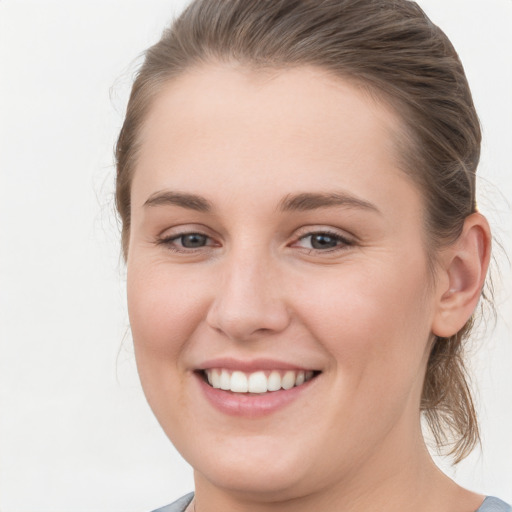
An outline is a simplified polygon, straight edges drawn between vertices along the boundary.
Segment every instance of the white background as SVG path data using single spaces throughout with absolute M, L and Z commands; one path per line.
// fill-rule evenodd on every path
M 165 438 L 145 402 L 137 378 L 129 334 L 124 295 L 124 267 L 119 254 L 119 232 L 113 211 L 113 146 L 120 126 L 137 55 L 158 39 L 162 29 L 184 2 L 165 0 L 54 1 L 0 0 L 0 511 L 5 512 L 114 511 L 141 512 L 166 503 L 192 489 L 192 473 Z M 512 211 L 505 198 L 512 197 L 512 0 L 424 0 L 419 3 L 451 37 L 465 65 L 485 132 L 480 178 L 480 207 L 489 217 L 508 254 L 512 256 Z M 460 483 L 482 493 L 498 495 L 512 503 L 512 280 L 509 266 L 502 261 L 498 283 L 499 318 L 497 327 L 481 341 L 474 362 L 484 440 L 483 447 L 457 469 L 456 478 Z

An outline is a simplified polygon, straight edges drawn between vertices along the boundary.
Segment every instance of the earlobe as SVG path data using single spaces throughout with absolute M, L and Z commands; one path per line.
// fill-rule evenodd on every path
M 489 225 L 484 216 L 478 213 L 474 213 L 466 218 L 462 232 L 458 239 L 444 252 L 441 272 L 444 272 L 444 279 L 439 279 L 440 287 L 436 311 L 432 327 L 432 333 L 440 337 L 449 337 L 457 333 L 465 324 L 477 306 L 485 280 L 490 259 L 491 245 L 491 235 Z

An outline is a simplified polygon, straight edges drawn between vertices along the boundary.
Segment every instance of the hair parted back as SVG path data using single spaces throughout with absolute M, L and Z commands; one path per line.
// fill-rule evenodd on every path
M 130 231 L 130 188 L 136 164 L 140 131 L 148 111 L 163 85 L 192 67 L 214 62 L 232 62 L 256 69 L 283 69 L 300 66 L 315 66 L 358 84 L 395 109 L 402 121 L 403 131 L 398 142 L 403 170 L 415 181 L 424 198 L 427 247 L 430 261 L 434 263 L 437 249 L 455 240 L 460 234 L 466 217 L 476 211 L 475 192 L 475 174 L 480 154 L 481 131 L 464 70 L 456 52 L 445 34 L 433 24 L 415 2 L 407 0 L 194 0 L 164 33 L 160 41 L 148 49 L 133 86 L 124 123 L 116 147 L 117 174 L 116 205 L 122 221 L 122 251 L 127 257 Z M 474 322 L 472 317 L 460 332 L 449 338 L 437 338 L 433 342 L 425 378 L 421 408 L 439 448 L 447 448 L 456 463 L 469 454 L 479 440 L 479 430 L 463 358 L 463 346 Z

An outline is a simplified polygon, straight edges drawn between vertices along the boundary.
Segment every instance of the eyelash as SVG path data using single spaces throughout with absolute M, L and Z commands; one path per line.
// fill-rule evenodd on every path
M 300 236 L 294 244 L 295 244 L 308 238 L 319 235 L 331 238 L 336 241 L 337 245 L 331 248 L 322 249 L 308 248 L 302 248 L 302 250 L 307 252 L 307 254 L 320 254 L 331 253 L 345 250 L 349 247 L 354 245 L 354 241 L 348 238 L 343 236 L 339 233 L 325 229 L 321 229 L 317 231 L 310 231 Z
M 323 236 L 331 238 L 335 240 L 337 245 L 331 248 L 324 249 L 310 248 L 306 248 L 302 247 L 301 249 L 308 254 L 320 254 L 331 253 L 345 250 L 349 247 L 354 245 L 354 241 L 347 238 L 336 232 L 324 229 L 314 231 L 309 231 L 298 237 L 289 247 L 293 247 L 299 242 L 314 236 Z M 187 231 L 162 238 L 156 239 L 156 244 L 164 246 L 169 250 L 176 253 L 193 254 L 199 251 L 210 250 L 216 244 L 205 245 L 193 248 L 188 248 L 176 244 L 175 242 L 187 236 L 194 235 L 199 236 L 211 241 L 211 237 L 198 231 Z
M 211 247 L 215 246 L 214 244 L 201 246 L 196 248 L 187 248 L 182 245 L 180 246 L 175 244 L 176 241 L 182 239 L 187 236 L 194 235 L 204 237 L 207 241 L 213 239 L 205 234 L 198 231 L 188 231 L 183 233 L 174 234 L 170 236 L 157 239 L 156 244 L 164 246 L 169 250 L 176 253 L 193 254 L 200 250 L 210 249 Z

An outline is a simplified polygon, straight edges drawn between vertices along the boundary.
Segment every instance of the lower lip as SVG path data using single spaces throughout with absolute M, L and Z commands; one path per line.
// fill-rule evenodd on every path
M 235 393 L 214 388 L 204 381 L 203 377 L 199 374 L 195 374 L 202 390 L 207 399 L 216 409 L 225 414 L 242 417 L 255 418 L 265 416 L 273 413 L 285 407 L 297 399 L 311 387 L 318 377 L 315 377 L 301 385 L 287 390 L 282 390 L 260 394 Z

